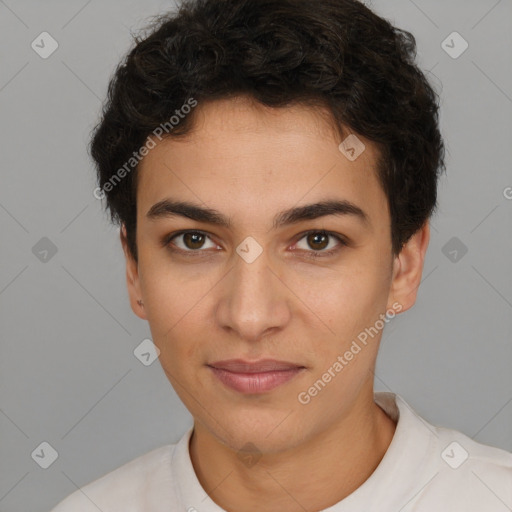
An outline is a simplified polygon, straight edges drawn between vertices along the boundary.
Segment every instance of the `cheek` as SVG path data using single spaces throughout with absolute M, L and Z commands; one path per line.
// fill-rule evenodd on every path
M 141 286 L 147 307 L 147 315 L 149 324 L 155 332 L 155 336 L 160 339 L 171 337 L 192 319 L 201 314 L 202 305 L 202 299 L 215 283 L 203 272 L 186 270 L 185 272 L 177 266 L 165 265 L 155 259 L 147 258 L 147 262 L 143 262 L 142 257 L 139 272 Z
M 322 301 L 330 318 L 334 319 L 333 323 L 343 327 L 344 332 L 351 331 L 355 328 L 363 326 L 365 322 L 372 320 L 385 310 L 389 286 L 383 269 L 375 265 L 362 261 L 358 264 L 348 267 L 339 274 L 331 283 L 325 291 Z
M 197 356 L 197 345 L 201 339 L 199 331 L 201 327 L 197 317 L 201 312 L 201 305 L 195 297 L 194 293 L 184 291 L 181 284 L 174 286 L 167 285 L 167 279 L 159 279 L 155 281 L 146 281 L 144 292 L 146 313 L 153 341 L 160 351 L 160 360 L 163 368 L 179 379 L 178 375 L 186 372 L 190 365 L 181 365 L 179 361 L 194 361 Z
M 386 311 L 389 287 L 384 269 L 362 260 L 358 265 L 354 265 L 339 273 L 337 277 L 329 282 L 329 286 L 325 288 L 317 306 L 320 315 L 329 326 L 331 332 L 327 333 L 328 340 L 316 347 L 316 360 L 321 361 L 318 371 L 326 371 L 336 360 L 337 356 L 342 355 L 349 351 L 348 357 L 353 358 L 343 374 L 362 371 L 372 365 L 376 356 L 382 329 L 379 329 L 381 322 L 380 315 Z M 378 320 L 377 333 L 375 326 Z M 343 377 L 336 380 L 342 381 Z

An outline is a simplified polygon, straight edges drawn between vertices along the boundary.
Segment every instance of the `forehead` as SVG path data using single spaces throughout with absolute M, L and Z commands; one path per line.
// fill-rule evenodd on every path
M 367 205 L 376 212 L 386 206 L 386 199 L 377 179 L 375 167 L 378 154 L 375 146 L 365 138 L 357 136 L 365 150 L 352 162 L 339 150 L 339 145 L 350 132 L 339 134 L 327 110 L 299 105 L 277 109 L 264 106 L 244 97 L 199 104 L 196 108 L 193 127 L 187 136 L 176 138 L 169 137 L 158 142 L 140 162 L 137 195 L 140 214 L 145 215 L 154 204 L 170 196 L 203 204 L 232 215 L 260 215 L 267 210 L 271 214 L 295 205 L 334 196 Z

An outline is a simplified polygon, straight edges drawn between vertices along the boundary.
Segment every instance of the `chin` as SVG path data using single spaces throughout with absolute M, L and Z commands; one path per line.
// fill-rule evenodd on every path
M 304 439 L 306 425 L 302 418 L 298 419 L 294 413 L 288 415 L 289 411 L 267 411 L 263 413 L 251 413 L 231 414 L 227 413 L 222 415 L 223 419 L 222 426 L 216 423 L 210 424 L 211 418 L 207 418 L 208 422 L 207 428 L 222 444 L 237 452 L 248 443 L 252 443 L 260 453 L 277 453 L 285 451 L 301 443 Z

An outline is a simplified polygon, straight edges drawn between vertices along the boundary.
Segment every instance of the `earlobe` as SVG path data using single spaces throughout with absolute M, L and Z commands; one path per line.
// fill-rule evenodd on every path
M 126 280 L 130 303 L 133 312 L 140 318 L 145 320 L 147 319 L 142 298 L 142 294 L 138 268 L 138 264 L 134 259 L 129 249 L 127 239 L 126 228 L 123 223 L 120 230 L 120 238 L 126 262 Z
M 398 302 L 402 307 L 401 312 L 405 311 L 413 306 L 416 300 L 418 290 L 421 280 L 425 257 L 430 238 L 430 232 L 429 223 L 428 219 L 425 223 L 404 245 L 401 251 L 395 258 L 393 266 L 393 274 L 388 302 L 388 309 L 393 303 Z

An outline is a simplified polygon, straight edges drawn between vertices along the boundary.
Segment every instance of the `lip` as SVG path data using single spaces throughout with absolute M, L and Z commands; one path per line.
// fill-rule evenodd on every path
M 231 360 L 219 361 L 206 365 L 211 369 L 213 373 L 223 384 L 232 389 L 241 393 L 248 394 L 256 394 L 270 391 L 280 386 L 289 381 L 304 370 L 305 367 L 294 363 L 270 359 L 265 359 L 252 362 L 239 359 L 233 359 Z
M 277 371 L 287 370 L 304 367 L 302 365 L 291 362 L 283 361 L 272 359 L 263 359 L 251 362 L 241 359 L 231 359 L 229 360 L 219 361 L 208 364 L 208 366 L 236 373 L 257 373 Z

